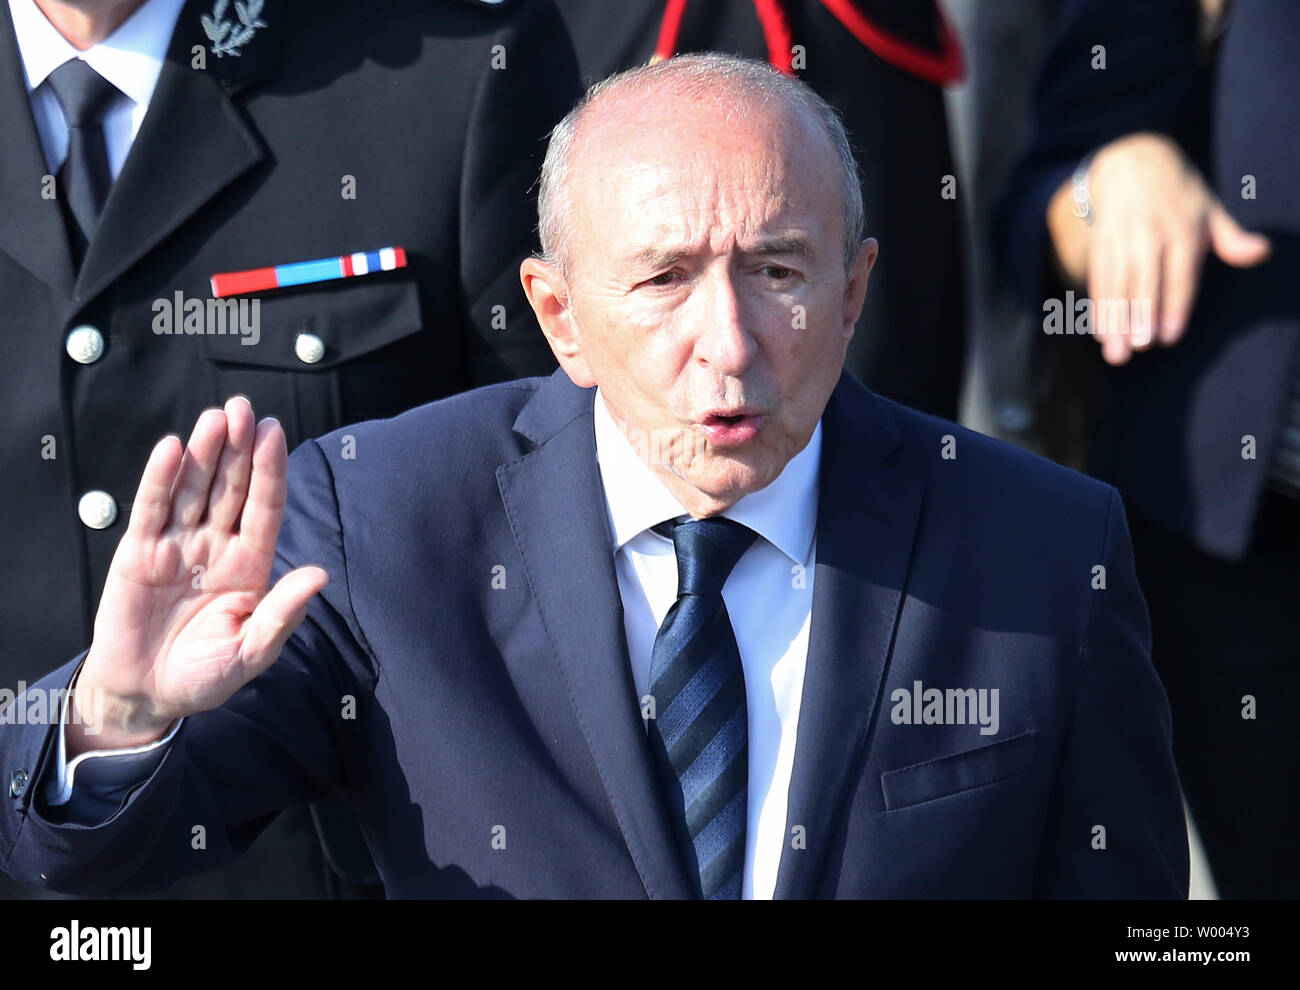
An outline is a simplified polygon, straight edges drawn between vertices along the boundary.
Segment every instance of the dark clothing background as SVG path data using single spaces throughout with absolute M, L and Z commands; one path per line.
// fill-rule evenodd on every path
M 1263 490 L 1285 398 L 1289 366 L 1300 336 L 1300 306 L 1293 288 L 1300 267 L 1300 186 L 1293 175 L 1300 158 L 1300 67 L 1290 45 L 1300 34 L 1300 5 L 1245 1 L 1236 3 L 1225 35 L 1214 50 L 1198 41 L 1197 4 L 1191 0 L 1145 0 L 1120 5 L 1092 0 L 1071 2 L 1039 80 L 1035 103 L 1035 136 L 1029 151 L 1011 178 L 996 230 L 999 259 L 1025 305 L 1041 319 L 1043 299 L 1062 297 L 1066 288 L 1053 278 L 1045 216 L 1050 197 L 1086 154 L 1123 135 L 1149 130 L 1172 136 L 1199 168 L 1230 214 L 1246 228 L 1272 237 L 1274 257 L 1256 269 L 1235 270 L 1208 255 L 1189 325 L 1178 346 L 1137 353 L 1127 365 L 1115 369 L 1101 363 L 1095 340 L 1039 334 L 1040 375 L 1053 376 L 1064 362 L 1084 363 L 1093 372 L 1084 389 L 1096 393 L 1088 468 L 1123 491 L 1129 512 L 1154 520 L 1212 555 L 1239 560 L 1247 551 L 1256 504 Z M 1092 69 L 1093 45 L 1106 46 L 1106 69 Z M 1242 199 L 1244 175 L 1256 176 L 1257 198 Z M 1256 437 L 1256 458 L 1242 458 L 1242 436 Z
M 1147 600 L 1154 630 L 1153 660 L 1166 686 L 1175 720 L 1173 742 L 1181 782 L 1194 813 L 1221 898 L 1292 898 L 1300 891 L 1300 845 L 1295 836 L 1300 817 L 1300 754 L 1293 714 L 1300 709 L 1300 609 L 1300 504 L 1270 491 L 1263 500 L 1248 556 L 1236 564 L 1210 556 L 1139 516 L 1132 517 L 1132 533 L 1140 583 Z M 1246 695 L 1254 700 L 1255 718 L 1243 718 Z
M 1271 490 L 1268 480 L 1300 334 L 1300 186 L 1294 175 L 1300 152 L 1300 66 L 1293 49 L 1300 32 L 1300 4 L 1245 0 L 1233 4 L 1226 28 L 1213 38 L 1201 30 L 1194 0 L 1147 0 L 1125 3 L 1073 0 L 1041 74 L 1036 97 L 1034 142 L 1010 182 L 997 233 L 1000 259 L 1026 306 L 1042 318 L 1043 299 L 1062 296 L 1066 288 L 1055 280 L 1045 216 L 1049 198 L 1086 154 L 1121 136 L 1140 131 L 1162 132 L 1177 141 L 1230 213 L 1245 228 L 1271 237 L 1273 257 L 1254 269 L 1234 269 L 1208 254 L 1186 334 L 1175 346 L 1136 353 L 1125 366 L 1107 367 L 1092 339 L 1035 333 L 1041 374 L 1065 409 L 1083 407 L 1090 428 L 1088 470 L 1119 487 L 1131 515 L 1140 580 L 1153 614 L 1154 658 L 1170 697 L 1178 768 L 1220 892 L 1225 897 L 1300 896 L 1294 832 L 1300 824 L 1300 747 L 1294 731 L 1294 706 L 1300 698 L 1300 631 L 1296 618 L 1300 504 Z M 1257 697 L 1257 718 L 1242 718 L 1245 694 Z M 1106 69 L 1092 68 L 1095 45 L 1105 45 Z M 1254 178 L 1255 198 L 1243 198 L 1247 176 Z M 1254 457 L 1243 456 L 1248 436 L 1255 439 Z
M 515 0 L 498 10 L 451 0 L 383 0 L 360 7 L 342 0 L 267 0 L 260 28 L 236 57 L 215 57 L 199 21 L 212 5 L 205 0 L 183 8 L 150 107 L 107 202 L 81 270 L 75 273 L 57 203 L 38 195 L 47 168 L 32 118 L 7 3 L 0 3 L 0 144 L 0 291 L 6 326 L 0 337 L 0 418 L 6 425 L 0 535 L 0 685 L 33 681 L 88 645 L 97 601 L 149 450 L 167 432 L 187 434 L 200 412 L 238 392 L 249 396 L 258 415 L 279 417 L 291 446 L 349 423 L 386 416 L 468 387 L 551 370 L 555 363 L 521 292 L 518 262 L 535 247 L 532 192 L 548 131 L 578 97 L 577 64 L 551 0 Z M 155 300 L 210 299 L 210 275 L 393 246 L 406 247 L 408 269 L 262 293 L 259 343 L 247 346 L 240 335 L 158 336 L 152 330 Z M 229 869 L 172 890 L 186 896 L 308 896 L 325 890 L 306 810 L 288 813 L 246 857 Z M 78 323 L 98 326 L 107 341 L 102 358 L 83 366 L 64 353 L 65 335 Z M 119 518 L 105 530 L 90 530 L 78 520 L 77 498 L 95 488 L 114 496 Z M 308 366 L 295 355 L 294 340 L 301 329 L 318 334 L 327 346 L 324 359 Z M 206 68 L 192 68 L 192 45 L 206 49 Z M 342 196 L 344 176 L 355 177 L 355 199 Z M 42 459 L 44 437 L 54 438 L 56 457 Z M 503 46 L 505 67 L 493 67 L 494 46 Z M 18 893 L 0 877 L 0 896 Z
M 795 73 L 841 112 L 861 170 L 867 235 L 877 237 L 881 250 L 870 280 L 865 306 L 848 353 L 847 368 L 874 391 L 930 413 L 955 420 L 965 353 L 965 308 L 960 200 L 940 197 L 944 175 L 955 175 L 942 88 L 886 62 L 867 48 L 817 0 L 781 0 L 795 44 L 805 47 L 806 68 Z M 584 0 L 556 0 L 570 31 L 584 82 L 593 82 L 612 72 L 648 62 L 655 51 L 666 0 L 621 0 L 617 4 Z M 752 0 L 691 0 L 686 7 L 676 52 L 713 50 L 766 60 L 769 50 Z M 883 31 L 923 51 L 939 50 L 933 0 L 859 0 L 857 7 Z

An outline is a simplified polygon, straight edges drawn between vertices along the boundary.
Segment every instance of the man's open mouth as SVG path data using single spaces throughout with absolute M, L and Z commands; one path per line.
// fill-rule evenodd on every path
M 764 419 L 764 415 L 740 411 L 728 413 L 721 412 L 707 414 L 701 422 L 701 428 L 712 445 L 720 447 L 735 446 L 749 442 L 757 435 Z

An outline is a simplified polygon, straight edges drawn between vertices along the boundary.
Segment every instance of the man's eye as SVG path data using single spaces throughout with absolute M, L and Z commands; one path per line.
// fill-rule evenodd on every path
M 762 270 L 767 277 L 777 280 L 786 280 L 794 275 L 793 269 L 787 267 L 776 265 L 765 265 Z
M 652 286 L 665 286 L 673 284 L 679 274 L 674 271 L 666 271 L 646 281 L 644 284 Z

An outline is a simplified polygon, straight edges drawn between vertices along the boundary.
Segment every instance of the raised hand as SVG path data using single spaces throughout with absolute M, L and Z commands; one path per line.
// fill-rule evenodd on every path
M 79 711 L 103 710 L 102 730 L 89 736 L 74 718 L 67 727 L 68 757 L 88 749 L 108 749 L 144 744 L 163 736 L 174 719 L 217 707 L 274 662 L 285 642 L 305 617 L 308 600 L 328 583 L 328 574 L 319 567 L 300 567 L 267 589 L 286 496 L 287 454 L 283 430 L 273 418 L 256 425 L 249 401 L 238 396 L 200 416 L 184 451 L 175 435 L 158 442 L 144 470 L 127 529 L 113 558 L 95 621 L 93 642 L 77 681 L 75 700 Z M 102 691 L 102 709 L 90 702 L 90 691 Z

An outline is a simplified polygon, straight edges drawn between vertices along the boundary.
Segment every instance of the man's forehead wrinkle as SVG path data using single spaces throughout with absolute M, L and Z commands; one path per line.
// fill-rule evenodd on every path
M 769 169 L 761 175 L 724 174 L 717 168 L 681 168 L 664 162 L 662 167 L 644 172 L 639 176 L 628 176 L 628 182 L 614 182 L 624 193 L 628 212 L 639 217 L 664 217 L 656 229 L 669 230 L 670 226 L 700 219 L 721 220 L 725 223 L 762 221 L 793 205 L 792 189 L 782 179 L 772 180 L 773 170 Z M 641 189 L 636 189 L 636 177 L 649 179 Z
M 667 232 L 650 244 L 633 250 L 629 257 L 632 262 L 648 268 L 668 267 L 686 258 L 702 254 L 729 253 L 757 256 L 793 255 L 815 261 L 816 255 L 810 238 L 800 230 L 787 229 L 768 231 L 747 229 L 752 225 L 746 224 L 740 230 L 709 230 L 709 238 L 687 243 Z
M 627 223 L 617 228 L 627 233 L 634 242 L 625 255 L 630 262 L 671 265 L 686 256 L 734 252 L 757 255 L 792 254 L 813 259 L 814 219 L 805 205 L 778 191 L 765 189 L 760 197 L 737 197 L 735 202 L 695 203 L 675 194 L 669 209 L 656 211 L 654 201 L 665 197 L 640 200 L 626 212 Z
M 674 88 L 660 85 L 651 90 L 607 94 L 584 115 L 574 146 L 569 203 L 580 218 L 574 226 L 586 248 L 627 273 L 649 267 L 672 267 L 685 256 L 739 253 L 756 255 L 787 254 L 813 259 L 812 243 L 819 235 L 818 180 L 810 188 L 800 163 L 810 158 L 808 124 L 790 112 L 774 112 L 749 99 L 750 114 L 726 113 L 716 99 L 664 99 Z M 728 128 L 720 125 L 728 115 L 735 122 Z

